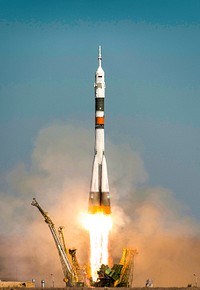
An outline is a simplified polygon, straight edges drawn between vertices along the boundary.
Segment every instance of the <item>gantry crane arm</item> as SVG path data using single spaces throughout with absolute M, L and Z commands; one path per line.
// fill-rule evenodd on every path
M 48 225 L 49 227 L 55 242 L 59 255 L 62 267 L 63 272 L 65 277 L 65 281 L 67 285 L 68 286 L 73 286 L 74 283 L 76 283 L 76 279 L 74 273 L 73 268 L 66 254 L 65 249 L 62 242 L 59 237 L 59 235 L 51 219 L 44 210 L 40 206 L 35 198 L 33 198 L 33 200 L 31 204 L 32 205 L 38 208 L 38 209 L 43 216 L 45 221 Z
M 68 257 L 71 262 L 71 264 L 73 268 L 74 274 L 76 278 L 77 281 L 81 282 L 85 281 L 85 274 L 83 270 L 80 266 L 76 255 L 76 249 L 73 248 L 73 249 L 66 248 L 66 245 L 64 235 L 64 230 L 63 232 L 64 227 L 62 226 L 61 225 L 58 229 L 59 237 L 60 235 L 60 240 L 61 240 L 66 253 Z
M 136 249 L 130 249 L 126 248 L 124 249 L 123 250 L 123 254 L 121 259 L 119 265 L 122 265 L 122 269 L 121 272 L 120 277 L 114 284 L 115 287 L 131 287 L 132 285 L 133 278 L 134 262 L 134 256 L 138 253 Z
M 47 215 L 48 213 L 43 210 L 37 201 L 36 198 L 33 198 L 33 200 L 31 204 L 32 205 L 37 207 L 40 212 L 43 216 L 45 220 L 45 222 L 49 225 L 55 226 L 54 225 L 54 224 L 49 216 Z

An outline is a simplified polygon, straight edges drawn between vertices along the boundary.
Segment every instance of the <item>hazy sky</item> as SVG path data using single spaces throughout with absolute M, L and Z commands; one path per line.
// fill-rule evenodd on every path
M 200 113 L 200 87 L 199 83 L 200 69 L 200 1 L 190 0 L 157 1 L 153 0 L 78 1 L 56 0 L 0 0 L 0 153 L 0 184 L 2 191 L 6 189 L 5 176 L 20 163 L 30 164 L 35 140 L 40 130 L 55 122 L 85 126 L 92 131 L 94 127 L 94 74 L 97 67 L 97 45 L 102 45 L 103 65 L 106 75 L 106 138 L 117 144 L 126 144 L 139 153 L 149 176 L 144 186 L 157 186 L 167 188 L 187 207 L 189 212 L 200 221 Z

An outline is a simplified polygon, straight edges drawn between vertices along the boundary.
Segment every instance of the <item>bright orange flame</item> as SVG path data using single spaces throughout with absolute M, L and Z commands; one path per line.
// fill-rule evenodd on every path
M 112 220 L 110 215 L 106 215 L 101 212 L 98 213 L 94 214 L 87 214 L 86 219 L 85 217 L 84 224 L 85 228 L 89 231 L 90 239 L 90 259 L 91 275 L 94 281 L 96 281 L 98 276 L 97 272 L 102 264 L 108 265 L 108 261 L 109 255 L 108 251 L 109 233 L 112 227 Z

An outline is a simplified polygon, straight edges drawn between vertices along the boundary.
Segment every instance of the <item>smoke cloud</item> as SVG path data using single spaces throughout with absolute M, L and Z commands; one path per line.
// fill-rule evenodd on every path
M 86 129 L 76 126 L 61 124 L 54 124 L 40 131 L 34 144 L 34 149 L 29 164 L 20 163 L 4 177 L 4 189 L 1 193 L 0 214 L 1 223 L 0 230 L 0 279 L 27 280 L 36 279 L 37 287 L 44 278 L 47 286 L 51 286 L 53 273 L 55 281 L 55 286 L 64 286 L 62 280 L 63 276 L 57 252 L 52 236 L 39 211 L 30 205 L 33 197 L 36 197 L 43 209 L 48 212 L 56 226 L 64 225 L 67 247 L 77 247 L 77 255 L 81 265 L 86 264 L 88 260 L 89 242 L 87 233 L 83 228 L 81 220 L 83 216 L 87 211 L 89 186 L 92 162 L 94 138 L 93 133 Z M 134 286 L 144 286 L 146 278 L 151 278 L 156 286 L 186 286 L 194 281 L 193 273 L 197 271 L 200 260 L 200 255 L 199 251 L 200 241 L 199 225 L 189 216 L 187 207 L 177 200 L 169 190 L 160 187 L 149 188 L 144 185 L 149 178 L 139 154 L 126 145 L 115 145 L 108 141 L 106 147 L 113 217 L 113 229 L 111 234 L 110 249 L 113 262 L 118 263 L 121 257 L 123 248 L 135 248 L 139 251 L 135 259 Z

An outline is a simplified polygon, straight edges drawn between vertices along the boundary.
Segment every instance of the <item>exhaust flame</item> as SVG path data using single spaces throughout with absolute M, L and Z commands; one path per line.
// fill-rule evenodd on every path
M 109 254 L 108 251 L 109 237 L 109 233 L 112 227 L 112 220 L 110 215 L 106 215 L 101 212 L 98 213 L 94 214 L 87 214 L 87 215 L 84 221 L 84 227 L 89 231 L 90 239 L 90 261 L 91 275 L 93 279 L 93 281 L 96 281 L 98 276 L 97 272 L 102 264 L 108 265 Z

